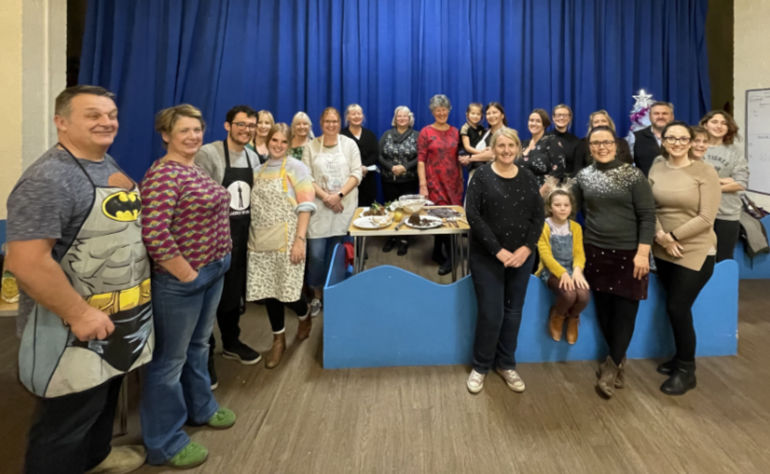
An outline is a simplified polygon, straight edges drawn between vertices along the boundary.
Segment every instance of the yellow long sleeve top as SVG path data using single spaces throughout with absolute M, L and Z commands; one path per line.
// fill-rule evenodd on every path
M 538 248 L 540 260 L 539 266 L 536 273 L 539 277 L 545 267 L 555 278 L 559 279 L 567 270 L 557 262 L 553 255 L 551 245 L 551 229 L 547 222 L 545 222 L 538 243 Z M 573 269 L 579 266 L 582 270 L 585 266 L 585 255 L 583 247 L 583 239 L 581 226 L 573 220 L 569 220 L 569 228 L 572 235 L 572 243 Z

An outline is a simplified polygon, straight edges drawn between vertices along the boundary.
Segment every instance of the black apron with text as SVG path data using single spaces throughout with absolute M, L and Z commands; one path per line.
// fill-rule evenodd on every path
M 138 188 L 127 190 L 121 187 L 97 186 L 77 159 L 62 146 L 84 173 L 95 191 L 89 213 L 59 264 L 75 290 L 90 305 L 108 314 L 115 326 L 114 332 L 104 340 L 79 341 L 60 317 L 36 302 L 31 311 L 23 333 L 19 353 L 20 379 L 27 389 L 39 396 L 49 398 L 85 391 L 149 362 L 154 348 L 152 309 L 150 294 L 150 262 L 141 237 L 141 202 Z
M 239 168 L 231 167 L 230 156 L 226 140 L 223 144 L 225 163 L 225 170 L 222 182 L 222 186 L 226 188 L 230 194 L 230 225 L 232 244 L 231 263 L 230 268 L 225 276 L 224 286 L 218 309 L 219 314 L 235 313 L 242 314 L 245 309 L 247 250 L 250 220 L 250 207 L 251 189 L 253 185 L 254 171 L 248 152 L 244 149 L 245 156 L 248 164 L 248 168 Z

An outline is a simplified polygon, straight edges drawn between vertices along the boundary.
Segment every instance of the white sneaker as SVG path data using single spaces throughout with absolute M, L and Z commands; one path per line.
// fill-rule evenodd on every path
M 522 379 L 516 371 L 511 369 L 496 369 L 497 373 L 504 379 L 509 388 L 515 392 L 521 393 L 525 391 L 526 386 Z
M 316 317 L 320 313 L 322 306 L 321 300 L 317 298 L 313 298 L 310 304 L 310 316 L 312 317 Z
M 484 382 L 486 375 L 478 372 L 472 369 L 467 380 L 467 388 L 472 394 L 476 394 L 480 392 L 483 388 Z

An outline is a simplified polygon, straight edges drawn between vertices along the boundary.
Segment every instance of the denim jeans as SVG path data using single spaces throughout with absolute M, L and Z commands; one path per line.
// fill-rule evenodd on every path
M 170 274 L 160 273 L 152 274 L 152 298 L 156 344 L 154 350 L 153 359 L 147 367 L 140 409 L 143 436 L 150 464 L 163 464 L 175 455 L 191 441 L 182 428 L 188 420 L 195 424 L 205 424 L 219 408 L 210 387 L 210 381 L 207 367 L 210 337 L 223 286 L 223 276 L 230 264 L 230 254 L 199 269 L 199 276 L 191 282 L 183 283 Z
M 516 368 L 515 353 L 525 295 L 534 260 L 533 254 L 518 268 L 507 268 L 495 257 L 486 253 L 471 252 L 469 262 L 478 308 L 473 353 L 473 369 L 480 373 L 485 373 L 494 368 L 506 370 Z
M 308 267 L 307 282 L 309 287 L 316 289 L 323 287 L 328 271 L 331 260 L 331 255 L 336 244 L 342 243 L 345 236 L 335 236 L 323 238 L 308 239 L 308 256 L 307 263 Z

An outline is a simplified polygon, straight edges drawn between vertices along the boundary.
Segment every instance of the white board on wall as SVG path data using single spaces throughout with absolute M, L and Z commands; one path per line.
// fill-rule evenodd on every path
M 770 194 L 770 88 L 764 89 L 754 89 L 746 91 L 746 129 L 745 133 L 746 139 L 746 155 L 750 171 L 749 190 L 761 193 Z

